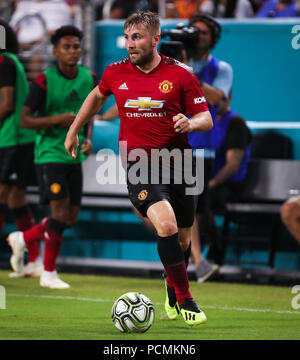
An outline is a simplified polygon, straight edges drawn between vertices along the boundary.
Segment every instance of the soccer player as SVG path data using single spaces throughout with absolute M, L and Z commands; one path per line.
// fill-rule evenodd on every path
M 173 292 L 167 298 L 167 311 L 169 317 L 177 317 L 180 312 L 187 324 L 193 326 L 206 322 L 205 314 L 197 306 L 189 290 L 189 283 L 186 269 L 194 214 L 194 196 L 186 195 L 185 190 L 186 184 L 165 184 L 160 180 L 158 184 L 153 181 L 135 184 L 131 176 L 131 172 L 139 161 L 130 161 L 131 152 L 136 150 L 142 161 L 146 161 L 149 172 L 152 176 L 152 165 L 147 156 L 153 154 L 153 149 L 163 150 L 189 149 L 187 133 L 191 131 L 208 131 L 212 126 L 212 120 L 198 82 L 191 69 L 178 61 L 159 55 L 157 48 L 160 38 L 160 23 L 158 15 L 149 12 L 138 12 L 130 16 L 124 23 L 124 33 L 128 59 L 112 64 L 107 67 L 99 84 L 89 95 L 82 106 L 66 137 L 65 146 L 69 154 L 75 159 L 78 142 L 78 133 L 87 120 L 100 110 L 110 94 L 114 94 L 119 111 L 121 121 L 120 130 L 120 153 L 122 158 L 128 160 L 127 169 L 127 180 L 129 195 L 132 203 L 143 216 L 148 218 L 156 230 L 158 242 L 158 252 L 167 275 L 167 281 Z M 125 147 L 124 142 L 129 153 L 128 159 Z
M 50 40 L 54 46 L 53 53 L 57 60 L 57 64 L 40 74 L 32 84 L 21 115 L 21 125 L 26 128 L 36 130 L 35 155 L 41 201 L 43 203 L 50 203 L 51 216 L 29 230 L 24 232 L 16 232 L 9 235 L 8 240 L 13 252 L 14 264 L 14 270 L 20 272 L 22 267 L 25 248 L 39 239 L 45 239 L 44 268 L 40 278 L 40 285 L 44 287 L 62 289 L 70 286 L 60 279 L 56 271 L 56 260 L 59 254 L 64 230 L 75 224 L 80 207 L 82 188 L 82 174 L 81 163 L 92 150 L 91 141 L 93 122 L 89 118 L 86 127 L 80 131 L 79 138 L 80 154 L 76 160 L 70 158 L 64 147 L 64 142 L 68 129 L 85 98 L 97 83 L 95 76 L 90 70 L 78 64 L 82 50 L 81 46 L 82 32 L 73 26 L 63 26 L 56 31 Z
M 17 230 L 24 231 L 34 226 L 34 220 L 26 203 L 25 196 L 26 186 L 35 179 L 30 176 L 35 173 L 33 159 L 33 155 L 35 132 L 20 127 L 20 118 L 21 110 L 28 92 L 28 85 L 24 69 L 16 55 L 18 52 L 18 42 L 15 34 L 12 28 L 5 21 L 0 20 L 0 25 L 4 27 L 6 34 L 6 50 L 0 50 L 0 235 L 4 225 L 6 209 L 7 207 L 12 210 L 16 219 Z M 38 244 L 35 243 L 28 247 L 29 262 L 34 262 L 38 260 L 39 256 L 39 251 Z M 19 274 L 13 273 L 9 276 L 18 276 Z

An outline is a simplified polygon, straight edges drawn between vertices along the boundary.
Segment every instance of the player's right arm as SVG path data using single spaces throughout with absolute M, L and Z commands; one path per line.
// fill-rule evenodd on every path
M 29 93 L 25 101 L 21 114 L 21 119 L 20 121 L 21 127 L 34 130 L 39 130 L 48 128 L 54 126 L 58 125 L 64 127 L 69 127 L 75 118 L 75 115 L 72 113 L 65 113 L 51 116 L 47 116 L 41 117 L 34 115 L 38 110 L 42 108 L 46 98 L 46 91 L 47 89 L 46 78 L 44 74 L 41 74 L 34 80 L 30 87 Z
M 22 110 L 21 117 L 21 122 L 20 120 L 21 127 L 34 130 L 39 130 L 48 128 L 57 125 L 64 127 L 68 127 L 72 123 L 76 116 L 72 113 L 66 113 L 53 116 L 45 117 L 37 117 L 29 106 L 24 106 Z
M 74 121 L 70 127 L 65 140 L 65 147 L 67 151 L 72 158 L 76 158 L 76 153 L 79 142 L 78 139 L 78 133 L 83 126 L 88 122 L 91 117 L 98 113 L 107 100 L 108 96 L 103 95 L 100 91 L 97 85 L 90 93 L 85 100 L 80 109 Z

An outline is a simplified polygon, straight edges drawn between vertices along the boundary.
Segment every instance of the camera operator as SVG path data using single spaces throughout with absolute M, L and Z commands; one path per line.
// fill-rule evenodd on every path
M 228 98 L 232 85 L 233 73 L 232 68 L 229 64 L 217 58 L 211 54 L 212 49 L 215 47 L 221 36 L 221 27 L 219 23 L 210 16 L 195 14 L 190 17 L 189 22 L 189 27 L 193 26 L 199 29 L 198 39 L 188 63 L 194 70 L 199 80 L 200 85 L 209 106 L 214 123 L 217 112 L 217 104 L 224 98 Z M 210 205 L 208 183 L 210 179 L 217 144 L 216 127 L 205 133 L 189 133 L 189 143 L 195 149 L 204 149 L 204 192 L 199 196 L 197 209 L 192 234 L 192 247 L 191 251 L 194 261 L 196 272 L 196 276 L 199 282 L 204 281 L 218 271 L 219 266 L 209 262 L 202 256 L 199 235 L 199 224 L 203 223 L 203 230 L 200 224 L 201 234 L 205 236 L 210 248 L 206 257 L 217 262 L 218 250 L 215 237 L 210 236 L 209 206 Z

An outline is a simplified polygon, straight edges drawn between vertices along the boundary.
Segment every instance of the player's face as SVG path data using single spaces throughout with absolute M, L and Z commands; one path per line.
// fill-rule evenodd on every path
M 80 40 L 78 37 L 74 36 L 64 36 L 59 40 L 58 44 L 54 47 L 54 52 L 53 50 L 54 55 L 58 58 L 59 62 L 63 63 L 64 65 L 71 66 L 76 66 L 81 56 L 82 50 Z
M 126 49 L 127 49 L 129 59 L 132 64 L 136 65 L 143 66 L 150 63 L 153 59 L 154 55 L 154 49 L 157 44 L 154 36 L 149 33 L 149 32 L 143 24 L 139 24 L 130 27 L 130 28 L 125 29 L 124 33 Z
M 209 28 L 205 23 L 199 21 L 195 23 L 192 25 L 196 27 L 200 30 L 198 39 L 197 48 L 198 50 L 203 51 L 207 51 L 209 50 L 212 39 L 211 32 Z

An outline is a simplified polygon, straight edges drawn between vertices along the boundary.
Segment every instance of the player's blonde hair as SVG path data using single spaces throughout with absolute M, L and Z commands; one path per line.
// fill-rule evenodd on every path
M 138 24 L 144 24 L 148 31 L 153 35 L 160 34 L 160 21 L 159 16 L 155 13 L 148 11 L 141 11 L 134 13 L 127 18 L 124 25 L 124 30 Z

